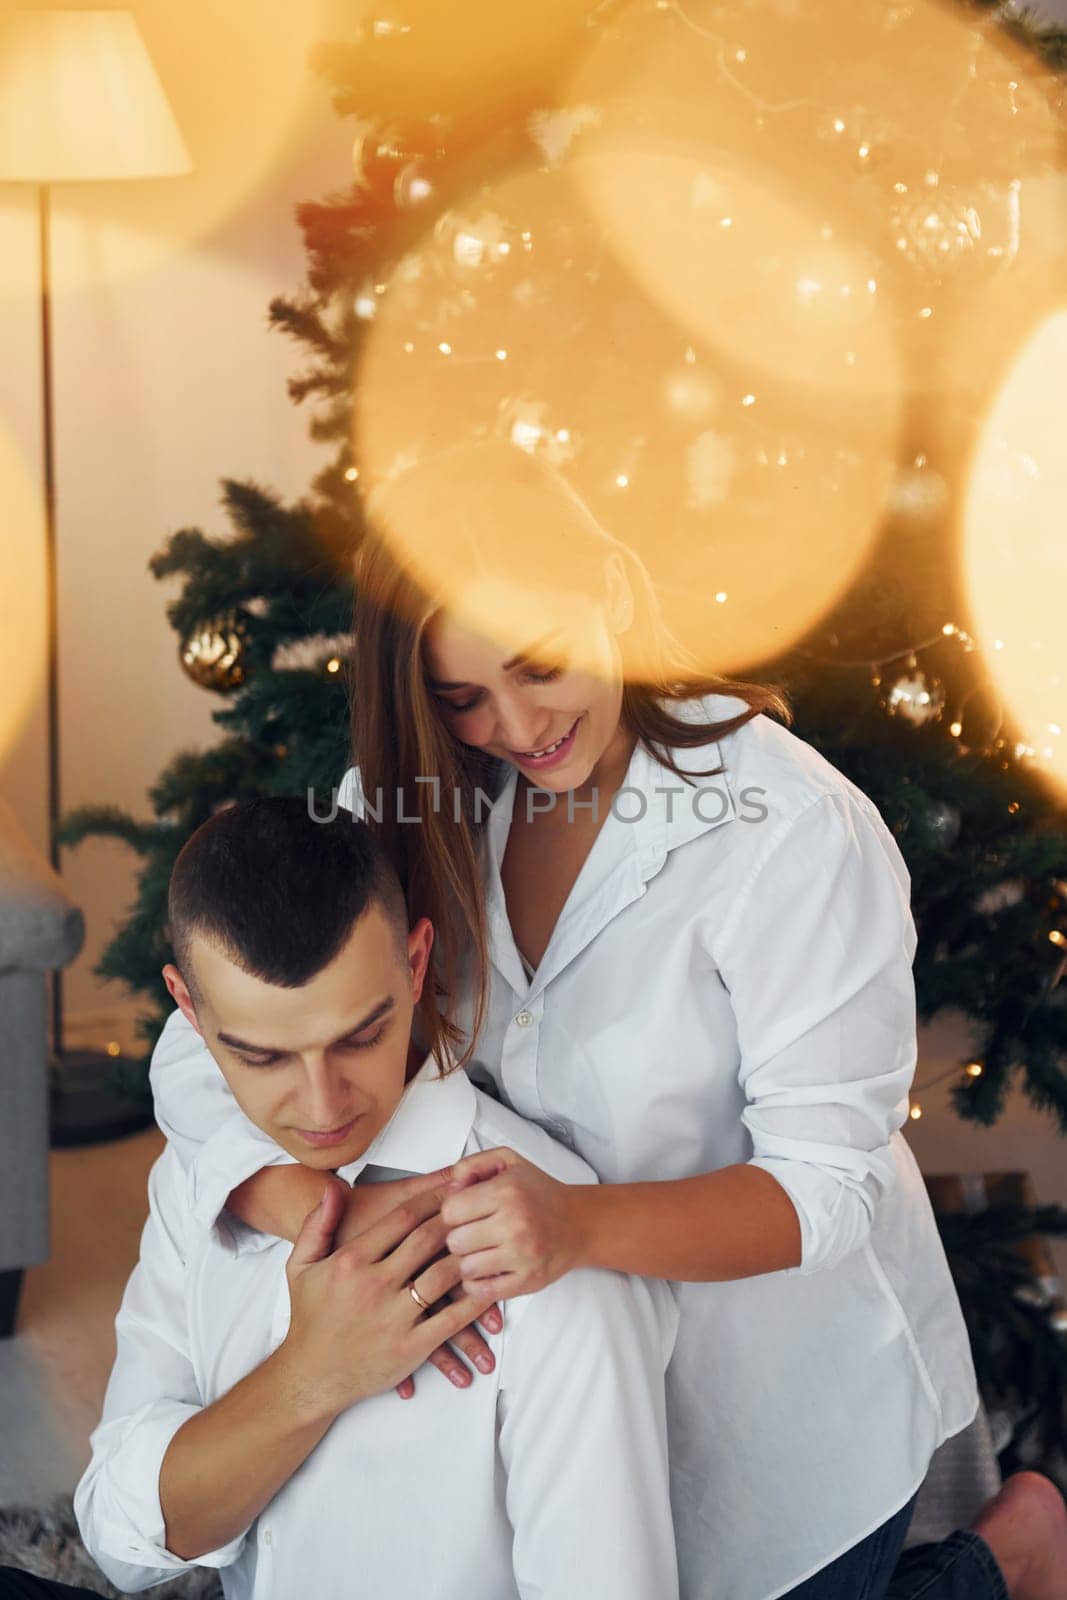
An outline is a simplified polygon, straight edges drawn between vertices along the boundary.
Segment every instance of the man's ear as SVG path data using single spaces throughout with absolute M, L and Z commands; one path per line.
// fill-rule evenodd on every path
M 434 936 L 433 924 L 424 916 L 415 925 L 408 935 L 408 959 L 413 988 L 413 1002 L 417 1005 L 420 1000 L 428 969 Z
M 202 1030 L 199 1025 L 191 995 L 179 969 L 169 962 L 162 968 L 162 974 L 169 993 L 188 1021 L 202 1036 Z

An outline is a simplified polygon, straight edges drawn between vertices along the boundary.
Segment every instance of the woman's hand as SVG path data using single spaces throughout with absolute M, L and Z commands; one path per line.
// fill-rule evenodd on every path
M 445 1241 L 449 1251 L 460 1259 L 463 1289 L 492 1293 L 502 1300 L 541 1289 L 583 1262 L 584 1242 L 579 1203 L 584 1186 L 562 1184 L 506 1146 L 468 1156 L 450 1168 L 452 1182 L 446 1183 L 441 1215 L 449 1230 Z
M 373 1226 L 398 1205 L 440 1185 L 444 1174 L 436 1172 L 404 1179 L 353 1185 L 345 1197 L 345 1211 L 335 1236 L 335 1249 L 351 1241 Z M 495 1357 L 473 1322 L 453 1338 L 450 1344 L 440 1345 L 427 1360 L 457 1387 L 467 1388 L 472 1381 L 470 1370 L 455 1352 L 460 1352 L 481 1373 L 490 1373 L 495 1365 Z M 479 1319 L 490 1333 L 499 1332 L 503 1325 L 502 1313 L 494 1304 Z M 401 1398 L 411 1398 L 415 1391 L 414 1377 L 409 1375 L 396 1388 Z M 457 1286 L 447 1297 L 453 1300 L 461 1298 L 462 1290 Z

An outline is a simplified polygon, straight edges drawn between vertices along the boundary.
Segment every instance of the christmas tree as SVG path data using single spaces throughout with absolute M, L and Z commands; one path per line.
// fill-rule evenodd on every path
M 151 1002 L 141 1027 L 147 1055 L 171 1006 L 162 981 L 167 879 L 181 843 L 218 806 L 254 794 L 328 790 L 348 764 L 346 650 L 362 489 L 464 431 L 502 436 L 559 464 L 604 521 L 644 557 L 677 633 L 709 667 L 785 683 L 796 708 L 795 729 L 870 795 L 895 833 L 912 874 L 919 1017 L 962 1010 L 973 1031 L 954 1094 L 960 1116 L 994 1122 L 1014 1082 L 1067 1132 L 1067 841 L 1055 735 L 1007 714 L 954 545 L 995 387 L 1035 323 L 1064 257 L 1042 226 L 1058 165 L 1066 36 L 980 3 L 921 7 L 762 0 L 748 7 L 692 1 L 502 8 L 443 8 L 413 3 L 320 47 L 314 62 L 355 131 L 352 188 L 297 208 L 309 260 L 305 288 L 271 303 L 270 321 L 308 354 L 309 366 L 288 385 L 328 456 L 306 499 L 287 508 L 264 488 L 223 480 L 232 534 L 174 533 L 151 570 L 185 580 L 169 611 L 186 672 L 222 699 L 216 748 L 175 756 L 149 794 L 153 821 L 94 806 L 65 819 L 66 844 L 97 834 L 121 838 L 141 857 L 137 900 L 96 970 Z M 1064 1343 L 1039 1312 L 996 1322 L 974 1293 L 966 1303 L 987 1394 L 1045 1396 L 1043 1460 L 1067 1440 Z M 1018 1216 L 991 1215 L 945 1235 L 964 1277 L 984 1251 L 1000 1264 L 974 1280 L 1011 1298 Z M 1012 500 L 1012 527 L 1026 548 L 1018 459 L 1000 454 L 981 483 Z M 1042 1229 L 1063 1232 L 1067 1217 L 1046 1207 Z

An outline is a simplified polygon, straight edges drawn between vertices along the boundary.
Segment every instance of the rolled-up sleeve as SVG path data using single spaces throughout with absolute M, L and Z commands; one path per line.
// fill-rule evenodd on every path
M 159 1474 L 170 1443 L 180 1428 L 203 1408 L 189 1345 L 181 1222 L 184 1181 L 173 1152 L 167 1151 L 156 1162 L 149 1179 L 150 1213 L 142 1234 L 140 1259 L 128 1283 L 116 1321 L 116 1358 L 107 1388 L 101 1421 L 90 1438 L 91 1460 L 74 1493 L 74 1511 L 85 1546 L 109 1579 L 119 1588 L 130 1593 L 172 1579 L 177 1572 L 193 1566 L 224 1567 L 238 1558 L 248 1530 L 225 1546 L 188 1562 L 166 1549 L 166 1529 L 159 1497 Z
M 166 1022 L 153 1051 L 149 1071 L 156 1121 L 184 1167 L 189 1168 L 212 1133 L 236 1108 L 236 1103 L 202 1035 L 177 1007 Z
M 789 1194 L 801 1222 L 802 1258 L 796 1271 L 806 1273 L 832 1266 L 865 1242 L 878 1204 L 894 1183 L 895 1165 L 890 1142 L 905 1120 L 916 1058 L 916 1013 L 912 965 L 916 943 L 908 871 L 892 835 L 871 803 L 836 792 L 821 795 L 776 830 L 740 891 L 715 942 L 716 960 L 735 1012 L 745 1106 L 742 1116 L 754 1146 L 750 1163 L 769 1172 Z
M 294 1164 L 296 1159 L 251 1122 L 239 1107 L 205 1041 L 180 1010 L 175 1010 L 165 1025 L 151 1058 L 150 1077 L 156 1120 L 175 1155 L 192 1176 L 190 1196 L 197 1221 L 211 1224 L 219 1218 L 232 1191 L 258 1171 L 271 1165 Z

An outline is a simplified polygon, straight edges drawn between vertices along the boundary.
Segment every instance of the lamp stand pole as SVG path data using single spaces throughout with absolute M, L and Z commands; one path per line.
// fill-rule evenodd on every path
M 123 1094 L 117 1086 L 117 1074 L 125 1059 L 98 1052 L 64 1050 L 63 974 L 58 970 L 51 974 L 51 1029 L 50 1098 L 51 1144 L 55 1149 L 109 1141 L 143 1129 L 153 1121 L 149 1104 Z M 38 185 L 41 289 L 41 325 L 44 473 L 48 651 L 47 690 L 47 787 L 50 861 L 56 873 L 60 873 L 60 846 L 58 838 L 60 807 L 58 564 L 53 416 L 53 363 L 52 358 L 50 185 Z

